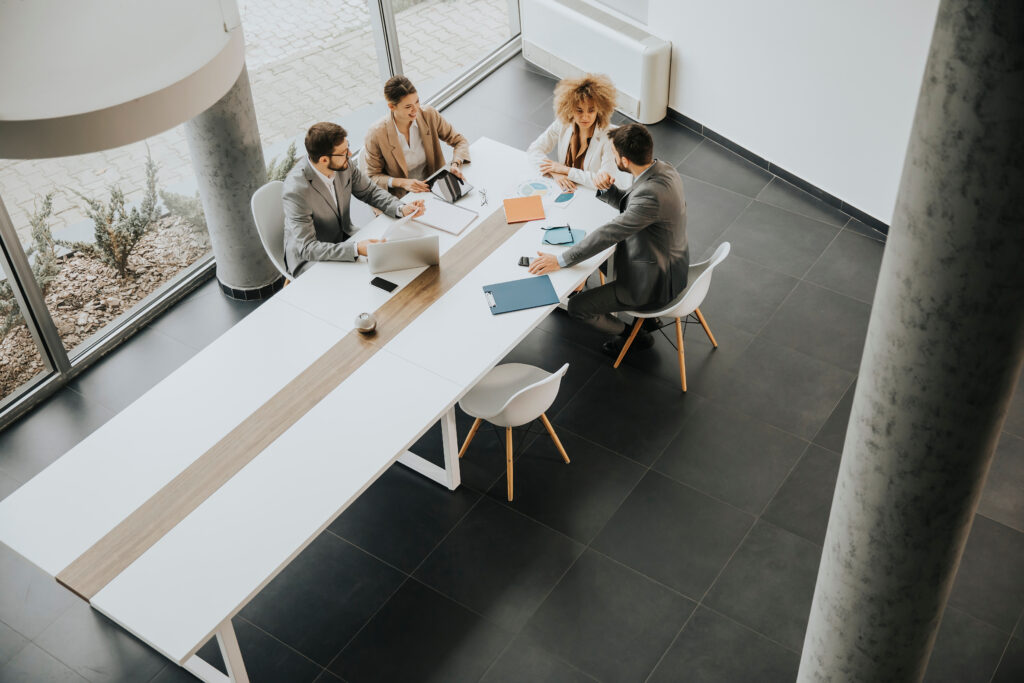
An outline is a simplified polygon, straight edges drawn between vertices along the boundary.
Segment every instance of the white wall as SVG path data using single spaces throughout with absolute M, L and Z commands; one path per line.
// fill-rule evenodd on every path
M 891 222 L 899 180 L 939 0 L 781 0 L 650 0 L 647 30 L 673 42 L 673 72 L 669 106 L 801 178 L 887 223 Z

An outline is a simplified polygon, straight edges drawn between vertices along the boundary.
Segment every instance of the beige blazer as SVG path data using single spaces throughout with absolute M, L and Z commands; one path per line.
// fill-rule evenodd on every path
M 407 193 L 399 187 L 388 188 L 388 178 L 408 178 L 408 170 L 394 123 L 390 114 L 371 127 L 366 136 L 363 151 L 368 176 L 375 183 L 398 198 Z M 426 158 L 425 169 L 427 177 L 446 164 L 440 142 L 443 141 L 453 147 L 453 161 L 470 162 L 469 142 L 464 136 L 456 132 L 441 114 L 431 107 L 423 107 L 417 123 Z

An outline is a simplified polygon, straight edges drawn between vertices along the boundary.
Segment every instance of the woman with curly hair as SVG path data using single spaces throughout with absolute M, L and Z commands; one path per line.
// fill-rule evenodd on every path
M 527 149 L 528 157 L 543 175 L 553 178 L 563 190 L 573 191 L 578 184 L 596 188 L 595 178 L 599 172 L 605 171 L 614 177 L 617 169 L 609 136 L 610 118 L 615 105 L 616 91 L 610 79 L 603 75 L 587 74 L 580 78 L 560 80 L 555 89 L 554 104 L 556 119 Z M 556 149 L 555 162 L 545 156 Z

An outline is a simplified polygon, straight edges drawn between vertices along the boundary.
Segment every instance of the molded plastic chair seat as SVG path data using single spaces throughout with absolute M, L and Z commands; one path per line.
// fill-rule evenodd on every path
M 642 326 L 645 319 L 658 318 L 666 318 L 673 319 L 676 327 L 676 343 L 679 360 L 682 391 L 687 392 L 683 338 L 683 322 L 693 315 L 705 332 L 715 349 L 718 345 L 699 307 L 708 293 L 714 268 L 728 256 L 731 246 L 729 242 L 723 242 L 715 251 L 711 258 L 705 261 L 691 265 L 688 270 L 688 285 L 675 299 L 662 309 L 651 311 L 626 311 L 637 320 L 613 367 L 618 368 Z
M 269 258 L 282 275 L 289 281 L 291 276 L 285 267 L 283 237 L 284 230 L 283 193 L 283 182 L 276 180 L 267 183 L 258 189 L 251 198 L 251 207 L 258 234 L 262 244 Z
M 564 364 L 557 372 L 550 373 L 534 366 L 516 363 L 510 363 L 497 366 L 481 379 L 459 402 L 460 409 L 476 419 L 459 452 L 461 459 L 476 434 L 483 420 L 506 429 L 506 448 L 508 501 L 513 500 L 512 428 L 526 424 L 540 418 L 566 463 L 570 462 L 566 453 L 545 414 L 555 400 L 561 380 L 568 368 L 568 364 Z

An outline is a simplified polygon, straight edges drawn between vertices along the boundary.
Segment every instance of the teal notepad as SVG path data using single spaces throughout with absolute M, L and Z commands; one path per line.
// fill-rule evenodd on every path
M 586 230 L 577 229 L 573 229 L 566 227 L 555 227 L 546 229 L 544 237 L 542 241 L 543 244 L 559 246 L 572 246 L 579 243 L 586 234 Z
M 495 315 L 508 312 L 549 305 L 558 303 L 558 298 L 548 275 L 544 275 L 505 282 L 486 285 L 483 288 L 491 313 Z

